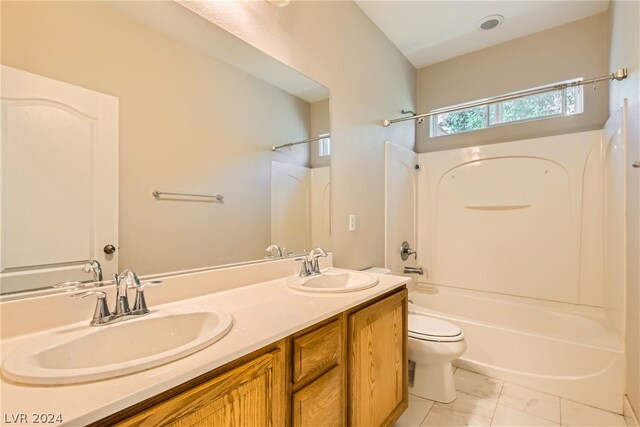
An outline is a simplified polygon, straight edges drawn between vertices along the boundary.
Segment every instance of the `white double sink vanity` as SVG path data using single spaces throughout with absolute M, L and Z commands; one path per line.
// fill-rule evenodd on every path
M 268 419 L 273 423 L 301 425 L 316 422 L 317 408 L 310 411 L 309 400 L 328 393 L 330 404 L 327 408 L 338 423 L 372 422 L 379 425 L 394 421 L 406 407 L 406 278 L 331 268 L 330 256 L 321 263 L 322 275 L 298 278 L 296 262 L 285 260 L 225 268 L 163 278 L 164 284 L 147 292 L 150 314 L 124 322 L 95 327 L 89 326 L 95 302 L 90 298 L 80 300 L 63 293 L 0 303 L 2 334 L 2 410 L 5 423 L 25 413 L 27 422 L 34 423 L 34 414 L 48 414 L 56 424 L 134 424 L 157 425 L 175 417 L 197 416 L 203 422 L 227 422 L 234 405 L 257 405 L 258 411 L 234 422 L 250 423 Z M 390 351 L 388 362 L 395 370 L 383 365 L 375 368 L 388 373 L 388 383 L 373 384 L 358 363 L 368 364 L 357 345 L 376 347 L 376 339 L 381 352 Z M 368 413 L 373 403 L 384 410 L 378 414 Z M 115 293 L 113 287 L 104 287 L 109 302 Z M 379 344 L 391 338 L 397 345 Z M 176 414 L 175 404 L 186 412 Z

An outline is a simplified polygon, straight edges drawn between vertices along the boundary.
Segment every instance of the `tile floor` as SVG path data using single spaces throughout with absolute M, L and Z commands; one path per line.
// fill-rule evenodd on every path
M 409 395 L 409 407 L 396 423 L 395 427 L 440 426 L 588 426 L 626 427 L 625 417 L 617 414 L 598 409 L 549 394 L 530 389 L 458 368 L 454 373 L 457 392 L 456 400 L 448 404 L 439 403 Z

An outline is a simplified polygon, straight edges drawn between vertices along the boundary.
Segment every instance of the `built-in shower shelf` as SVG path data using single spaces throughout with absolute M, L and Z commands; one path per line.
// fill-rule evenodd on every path
M 528 208 L 532 206 L 531 204 L 522 204 L 518 205 L 469 205 L 464 207 L 468 209 L 479 210 L 515 210 Z

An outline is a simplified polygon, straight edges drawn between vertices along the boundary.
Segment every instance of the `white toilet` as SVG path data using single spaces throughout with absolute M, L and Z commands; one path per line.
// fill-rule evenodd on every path
M 419 314 L 409 314 L 408 325 L 408 346 L 409 360 L 414 363 L 413 376 L 413 382 L 409 386 L 409 392 L 415 395 L 432 400 L 447 403 L 452 402 L 456 397 L 452 366 L 451 362 L 463 354 L 466 349 L 466 343 L 463 332 L 455 325 L 439 319 Z

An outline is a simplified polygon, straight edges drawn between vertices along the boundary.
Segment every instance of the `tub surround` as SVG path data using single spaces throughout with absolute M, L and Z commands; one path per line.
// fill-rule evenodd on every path
M 88 424 L 152 397 L 321 321 L 407 284 L 407 278 L 379 274 L 377 286 L 357 292 L 331 295 L 319 295 L 294 291 L 287 287 L 285 278 L 297 273 L 297 264 L 292 260 L 283 260 L 270 263 L 235 267 L 166 278 L 162 286 L 150 289 L 147 299 L 151 309 L 156 311 L 177 306 L 196 308 L 218 307 L 228 311 L 234 316 L 234 327 L 222 340 L 185 358 L 148 370 L 107 380 L 65 386 L 39 387 L 16 384 L 2 378 L 1 389 L 3 414 L 38 413 L 62 414 L 63 424 Z M 21 344 L 47 334 L 58 333 L 68 329 L 88 327 L 94 302 L 70 298 L 66 295 L 51 295 L 37 298 L 0 303 L 0 314 L 2 321 L 2 358 Z M 320 260 L 322 268 L 332 265 L 332 258 Z M 113 289 L 106 289 L 111 302 Z
M 418 256 L 411 264 L 423 267 L 425 274 L 417 277 L 416 289 L 434 287 L 434 291 L 417 292 L 410 296 L 416 305 L 424 307 L 426 313 L 455 324 L 463 330 L 468 343 L 468 350 L 458 362 L 457 366 L 622 414 L 622 397 L 625 391 L 625 357 L 624 344 L 624 216 L 624 190 L 626 111 L 624 107 L 613 111 L 603 130 L 599 130 L 417 154 L 391 145 L 387 147 L 387 168 L 395 173 L 389 178 L 387 192 L 392 195 L 389 223 L 413 224 L 414 230 L 389 226 L 388 247 L 392 249 L 403 240 L 416 235 Z M 399 259 L 396 248 L 390 259 Z M 393 265 L 396 272 L 405 265 Z
M 602 280 L 603 212 L 602 185 L 604 159 L 601 155 L 603 131 L 585 132 L 420 154 L 417 158 L 425 171 L 418 173 L 418 264 L 429 270 L 429 277 L 420 276 L 418 281 L 487 292 L 576 304 L 602 307 L 605 288 Z

